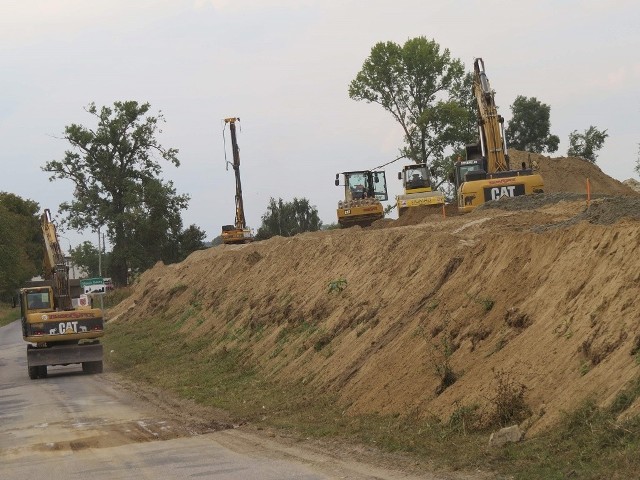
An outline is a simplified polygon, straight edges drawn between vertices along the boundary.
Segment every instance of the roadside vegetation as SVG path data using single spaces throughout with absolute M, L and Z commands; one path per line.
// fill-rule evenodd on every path
M 416 461 L 445 469 L 494 471 L 499 478 L 534 479 L 578 478 L 583 479 L 618 478 L 634 478 L 640 470 L 640 417 L 624 415 L 640 396 L 640 379 L 621 393 L 611 405 L 603 408 L 589 401 L 575 411 L 566 414 L 558 426 L 545 434 L 500 448 L 489 448 L 488 435 L 503 425 L 520 422 L 526 409 L 522 388 L 504 372 L 496 372 L 496 390 L 491 402 L 495 408 L 491 415 L 480 414 L 475 405 L 460 405 L 446 422 L 418 410 L 392 416 L 372 415 L 347 416 L 332 395 L 311 390 L 302 383 L 291 385 L 274 384 L 265 379 L 254 365 L 247 364 L 240 351 L 223 349 L 213 354 L 211 347 L 225 340 L 203 336 L 186 342 L 178 332 L 183 322 L 199 310 L 191 308 L 182 316 L 162 316 L 108 324 L 104 340 L 109 368 L 136 380 L 169 390 L 204 405 L 227 410 L 236 423 L 248 422 L 258 427 L 279 429 L 291 435 L 316 438 L 322 437 L 358 442 L 392 452 L 402 452 L 415 455 Z
M 4 303 L 0 303 L 0 327 L 7 325 L 15 320 L 19 318 L 20 314 L 19 313 L 19 309 L 14 308 L 9 304 Z

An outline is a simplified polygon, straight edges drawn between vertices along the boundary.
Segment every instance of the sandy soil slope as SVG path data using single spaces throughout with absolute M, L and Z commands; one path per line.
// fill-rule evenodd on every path
M 179 265 L 158 265 L 142 275 L 133 295 L 113 310 L 113 321 L 127 322 L 163 311 L 183 312 L 195 297 L 204 307 L 199 323 L 193 317 L 181 327 L 186 339 L 207 336 L 229 340 L 212 342 L 211 349 L 240 348 L 247 362 L 260 365 L 265 375 L 284 382 L 305 382 L 310 395 L 317 391 L 335 391 L 349 413 L 417 411 L 421 415 L 436 414 L 446 419 L 457 407 L 476 404 L 486 411 L 495 392 L 499 371 L 526 386 L 526 400 L 533 413 L 527 422 L 530 435 L 553 424 L 562 411 L 571 410 L 588 397 L 606 405 L 640 370 L 640 305 L 637 301 L 640 283 L 640 196 L 583 159 L 551 159 L 535 155 L 547 187 L 545 195 L 494 202 L 467 215 L 435 216 L 428 214 L 406 221 L 384 221 L 383 228 L 332 230 L 238 246 L 220 246 L 195 253 Z M 435 368 L 447 359 L 459 379 L 439 394 L 440 381 Z M 587 209 L 583 192 L 587 176 L 596 195 Z M 528 154 L 511 152 L 514 159 Z M 640 412 L 637 403 L 630 411 Z

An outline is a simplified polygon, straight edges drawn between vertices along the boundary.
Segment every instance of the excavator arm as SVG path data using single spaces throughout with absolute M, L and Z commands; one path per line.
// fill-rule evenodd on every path
M 45 253 L 43 261 L 44 273 L 44 278 L 51 281 L 54 297 L 54 304 L 57 309 L 62 310 L 72 310 L 72 304 L 68 272 L 69 270 L 59 243 L 55 225 L 52 221 L 49 208 L 45 210 L 41 217 L 41 224 L 44 240 Z
M 478 110 L 478 122 L 480 137 L 480 145 L 482 154 L 486 160 L 486 169 L 487 173 L 493 173 L 505 171 L 509 169 L 506 143 L 504 133 L 504 118 L 498 114 L 494 96 L 495 92 L 491 88 L 485 72 L 484 63 L 482 58 L 476 58 L 474 62 L 474 73 L 473 92 L 476 99 Z

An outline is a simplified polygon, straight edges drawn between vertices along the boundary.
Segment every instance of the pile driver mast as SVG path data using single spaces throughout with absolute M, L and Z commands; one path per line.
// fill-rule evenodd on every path
M 240 172 L 240 158 L 236 132 L 236 123 L 241 120 L 237 117 L 224 118 L 224 123 L 229 125 L 232 145 L 232 149 L 233 161 L 232 166 L 234 171 L 236 191 L 235 194 L 235 221 L 234 225 L 224 225 L 222 228 L 222 237 L 223 243 L 228 244 L 247 243 L 253 240 L 250 229 L 247 227 L 244 210 Z

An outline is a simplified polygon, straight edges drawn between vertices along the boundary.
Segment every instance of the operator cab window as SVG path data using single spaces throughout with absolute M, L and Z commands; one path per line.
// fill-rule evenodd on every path
M 49 308 L 50 306 L 49 294 L 47 290 L 43 292 L 31 292 L 27 294 L 27 303 L 29 309 L 40 309 Z

